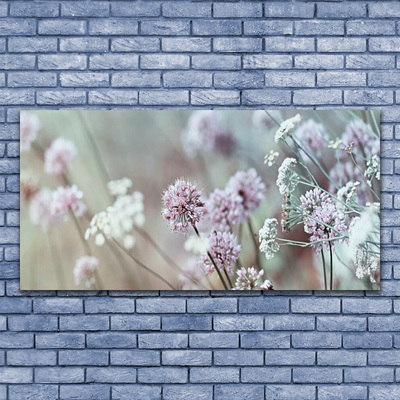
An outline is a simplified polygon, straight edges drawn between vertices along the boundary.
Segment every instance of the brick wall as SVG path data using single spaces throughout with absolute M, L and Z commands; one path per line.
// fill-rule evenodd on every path
M 400 109 L 399 34 L 400 1 L 266 1 L 211 2 L 205 1 L 48 1 L 0 1 L 0 283 L 0 398 L 19 399 L 257 399 L 400 399 L 400 298 L 400 221 Z M 19 183 L 18 112 L 21 108 L 98 107 L 209 107 L 260 108 L 311 108 L 382 108 L 382 290 L 378 292 L 276 292 L 263 295 L 214 292 L 19 292 Z

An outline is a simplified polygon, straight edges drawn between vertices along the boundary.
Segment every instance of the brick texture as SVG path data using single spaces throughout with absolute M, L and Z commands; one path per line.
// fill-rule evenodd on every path
M 43 1 L 0 1 L 0 395 L 0 399 L 231 399 L 400 399 L 400 300 L 396 299 L 400 294 L 400 129 L 399 92 L 400 6 L 397 1 L 234 1 L 161 1 L 51 0 Z M 102 107 L 141 108 L 180 107 L 191 108 L 276 108 L 381 108 L 382 117 L 382 291 L 374 292 L 323 293 L 319 291 L 242 295 L 219 292 L 172 293 L 168 292 L 20 292 L 19 287 L 19 183 L 18 112 L 21 108 Z

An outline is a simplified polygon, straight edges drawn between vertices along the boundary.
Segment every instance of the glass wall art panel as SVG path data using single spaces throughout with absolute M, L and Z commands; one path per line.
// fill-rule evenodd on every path
M 367 110 L 171 110 L 27 110 L 20 113 L 21 155 L 21 274 L 21 290 L 337 290 L 379 290 L 380 284 L 380 112 Z

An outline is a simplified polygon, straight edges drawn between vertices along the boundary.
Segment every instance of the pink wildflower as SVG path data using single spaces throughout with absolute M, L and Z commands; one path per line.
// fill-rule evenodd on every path
M 83 282 L 87 288 L 95 284 L 95 277 L 94 275 L 99 266 L 99 261 L 96 257 L 90 256 L 81 256 L 77 261 L 73 272 L 75 285 L 78 286 Z
M 78 217 L 82 216 L 86 210 L 86 205 L 82 202 L 83 194 L 77 187 L 76 185 L 71 185 L 73 186 L 59 187 L 53 192 L 51 205 L 52 213 L 55 217 L 59 217 L 63 215 L 68 218 L 67 213 L 70 211 L 74 212 L 75 216 Z
M 312 119 L 310 119 L 305 122 L 299 126 L 295 132 L 295 135 L 299 140 L 302 144 L 304 144 L 307 150 L 311 150 L 317 155 L 321 155 L 320 150 L 327 147 L 328 141 L 328 135 L 323 124 L 319 123 Z M 307 157 L 305 157 L 307 161 L 311 160 Z
M 25 112 L 26 111 L 21 111 L 20 116 L 20 147 L 21 151 L 26 151 L 30 150 L 31 144 L 37 137 L 37 133 L 41 127 L 41 123 L 37 115 Z
M 238 260 L 241 247 L 238 243 L 235 235 L 227 232 L 217 232 L 215 231 L 209 235 L 209 241 L 208 250 L 220 271 L 225 270 L 229 275 L 233 275 L 233 269 L 234 263 Z M 208 275 L 214 272 L 215 268 L 207 253 L 202 254 L 203 267 Z
M 266 188 L 264 184 L 254 168 L 250 168 L 248 171 L 238 171 L 234 176 L 230 178 L 227 185 L 227 189 L 240 197 L 243 208 L 243 213 L 242 218 L 246 219 L 250 217 L 250 213 L 258 208 L 260 204 L 265 198 L 265 194 Z
M 162 201 L 163 199 L 164 208 L 162 212 L 163 217 L 168 223 L 172 231 L 177 232 L 184 235 L 188 235 L 188 229 L 189 225 L 195 226 L 200 220 L 203 215 L 203 211 L 204 203 L 201 199 L 201 191 L 197 189 L 196 185 L 182 179 L 177 179 L 174 184 L 169 186 L 168 189 L 164 191 Z
M 274 288 L 272 284 L 269 280 L 263 280 L 264 270 L 258 271 L 253 267 L 247 269 L 243 267 L 241 269 L 236 271 L 238 276 L 236 281 L 235 286 L 232 290 L 273 290 Z
M 304 195 L 300 199 L 304 215 L 303 219 L 305 232 L 311 234 L 310 241 L 317 252 L 319 253 L 322 249 L 322 245 L 329 251 L 329 240 L 331 243 L 333 249 L 334 247 L 334 241 L 330 240 L 332 239 L 346 235 L 348 228 L 346 223 L 345 216 L 342 212 L 338 210 L 336 204 L 333 200 L 327 193 L 323 192 L 318 188 L 309 191 Z M 337 240 L 341 242 L 345 241 L 345 237 Z
M 52 142 L 49 148 L 45 152 L 45 169 L 46 173 L 58 175 L 62 173 L 69 168 L 70 163 L 75 159 L 76 155 L 76 149 L 74 143 L 70 141 L 60 137 Z
M 243 219 L 244 210 L 242 202 L 242 197 L 232 191 L 228 190 L 215 189 L 210 195 L 206 204 L 205 214 L 211 222 L 214 229 L 221 231 L 230 231 L 230 225 L 236 225 L 241 223 Z
M 30 216 L 32 223 L 36 225 L 40 225 L 45 232 L 47 230 L 49 225 L 54 221 L 54 217 L 51 210 L 52 194 L 52 190 L 45 188 L 38 191 L 33 195 L 32 200 L 30 204 Z

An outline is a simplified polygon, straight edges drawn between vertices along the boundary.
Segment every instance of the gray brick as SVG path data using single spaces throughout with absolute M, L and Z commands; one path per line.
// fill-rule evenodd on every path
M 193 333 L 189 334 L 189 346 L 192 348 L 239 348 L 239 333 L 233 333 L 211 332 L 209 333 Z
M 193 69 L 212 70 L 239 70 L 241 67 L 241 60 L 240 56 L 230 55 L 211 55 L 192 55 L 192 65 Z M 189 65 L 189 59 L 186 64 Z
M 367 55 L 346 55 L 346 68 L 353 69 L 390 69 L 394 68 L 395 64 L 395 60 L 393 56 L 389 55 Z
M 344 62 L 344 55 L 323 55 L 317 54 L 319 55 L 296 55 L 294 62 L 296 68 L 305 69 L 338 69 L 343 68 Z
M 291 379 L 291 368 L 277 368 L 255 367 L 246 367 L 241 369 L 241 378 L 242 382 L 247 383 L 290 383 Z
M 184 331 L 197 330 L 195 331 L 211 330 L 212 326 L 212 317 L 210 316 L 184 315 L 186 316 L 162 316 L 162 329 L 166 331 Z
M 374 37 L 369 39 L 369 50 L 372 52 L 397 52 L 400 45 L 400 38 L 392 37 L 386 37 L 382 38 L 376 37 L 377 38 Z
M 57 353 L 53 350 L 11 350 L 7 352 L 7 364 L 10 366 L 55 366 L 56 364 Z
M 262 332 L 257 332 L 255 333 L 247 333 L 241 334 L 241 347 L 244 348 L 290 348 L 290 333 Z
M 298 368 L 293 368 L 293 382 L 296 383 L 342 383 L 342 369 L 338 368 L 328 368 L 330 367 L 322 368 Z
M 340 90 L 330 89 L 310 89 L 308 90 L 298 90 L 294 92 L 293 97 L 293 103 L 296 105 L 313 105 L 324 104 L 337 105 L 342 103 L 342 93 Z
M 352 400 L 356 399 L 365 400 L 367 399 L 367 386 L 345 385 L 340 386 L 336 385 L 324 386 L 318 385 L 318 398 L 322 400 L 334 400 L 339 398 L 345 400 Z
M 344 100 L 345 104 L 350 105 L 355 105 L 359 104 L 368 105 L 388 105 L 393 104 L 393 92 L 390 90 L 381 90 L 373 89 L 375 90 L 366 89 L 364 90 L 344 90 Z
M 35 382 L 42 383 L 84 383 L 84 369 L 79 367 L 74 367 L 64 368 L 54 367 L 52 368 L 37 368 L 35 371 Z
M 366 5 L 359 3 L 346 3 L 342 4 L 338 7 L 335 3 L 317 3 L 317 17 L 322 18 L 336 18 L 340 19 L 345 18 L 357 18 L 366 16 Z
M 337 87 L 344 86 L 342 87 L 355 86 L 366 86 L 366 72 L 344 71 L 328 71 L 326 72 L 318 72 L 317 77 L 317 83 L 319 87 Z
M 162 36 L 179 35 L 188 35 L 190 32 L 190 22 L 182 20 L 182 21 L 178 20 L 174 21 L 168 20 L 153 21 L 149 20 L 145 20 L 141 22 L 141 35 L 158 35 Z
M 9 400 L 25 399 L 46 400 L 50 398 L 56 398 L 58 395 L 58 389 L 57 385 L 44 385 L 31 384 L 27 385 L 11 385 L 9 388 Z
M 317 364 L 325 366 L 367 366 L 367 353 L 365 352 L 354 351 L 334 350 L 328 350 L 326 351 L 318 351 L 317 356 Z
M 12 316 L 8 317 L 8 326 L 10 331 L 56 331 L 58 327 L 57 317 L 53 316 L 42 316 L 31 315 L 27 316 Z M 19 300 L 24 300 L 23 298 Z
M 295 21 L 295 32 L 297 35 L 306 36 L 324 35 L 333 36 L 339 36 L 344 35 L 344 21 L 335 21 L 313 20 L 307 20 L 305 21 Z
M 176 55 L 158 54 L 155 55 L 142 55 L 140 58 L 140 65 L 142 69 L 189 69 L 189 55 Z
M 392 348 L 392 338 L 390 334 L 380 333 L 371 333 L 367 333 L 353 334 L 347 334 L 343 335 L 343 347 L 346 348 L 364 349 L 375 348 Z
M 86 53 L 95 52 L 104 52 L 108 51 L 108 39 L 102 38 L 60 38 L 60 51 L 67 52 L 88 52 Z
M 67 399 L 80 398 L 89 399 L 104 400 L 109 399 L 110 387 L 107 385 L 96 384 L 86 385 L 76 385 L 60 385 L 60 399 Z
M 279 315 L 275 316 L 267 316 L 265 319 L 265 330 L 292 330 L 297 331 L 310 330 L 314 330 L 315 326 L 315 317 L 304 316 L 290 315 Z
M 11 25 L 8 19 L 0 20 L 0 36 L 28 35 L 34 35 L 36 31 L 36 20 L 32 19 L 27 19 L 23 18 L 19 19 L 14 17 Z
M 116 365 L 139 366 L 156 366 L 160 365 L 160 354 L 158 351 L 148 350 L 114 350 L 110 352 L 110 359 L 111 365 Z
M 181 52 L 183 48 L 187 52 L 211 52 L 211 39 L 207 38 L 162 38 L 161 47 L 163 52 Z
M 213 41 L 213 51 L 218 52 L 235 52 L 233 53 L 242 52 L 260 52 L 262 49 L 262 38 L 215 38 Z
M 305 333 L 292 333 L 292 346 L 295 348 L 341 348 L 341 334 L 337 333 L 330 333 L 310 332 Z
M 342 305 L 343 313 L 368 314 L 387 314 L 391 313 L 392 309 L 392 304 L 391 300 L 379 299 L 342 299 Z
M 178 2 L 167 2 L 162 5 L 162 13 L 164 17 L 181 18 L 204 18 L 211 17 L 211 3 L 194 3 L 182 2 L 176 1 Z
M 389 18 L 400 17 L 400 4 L 399 4 L 395 2 L 381 2 L 377 3 L 371 3 L 369 6 L 369 17 L 374 18 Z M 385 24 L 388 22 L 386 21 L 383 23 Z
M 138 56 L 134 54 L 125 55 L 123 54 L 100 54 L 98 55 L 91 55 L 89 58 L 89 65 L 91 69 L 98 70 L 115 70 L 134 69 L 138 69 Z
M 346 368 L 344 371 L 344 381 L 347 382 L 363 383 L 388 382 L 394 382 L 394 370 L 390 368 L 368 367 L 363 368 Z
M 131 19 L 121 20 L 123 19 L 115 19 L 110 18 L 106 19 L 94 19 L 89 21 L 89 35 L 134 35 L 138 34 L 138 21 Z
M 208 105 L 240 105 L 240 94 L 237 92 L 229 90 L 191 90 L 191 105 L 201 105 L 203 106 Z
M 163 400 L 185 400 L 189 398 L 195 398 L 198 400 L 206 400 L 212 398 L 213 389 L 212 386 L 206 385 L 189 385 L 187 384 L 183 386 L 181 385 L 167 385 L 163 387 Z
M 237 330 L 242 331 L 254 331 L 263 330 L 263 317 L 260 315 L 256 316 L 214 316 L 213 326 L 215 331 L 233 331 Z
M 239 386 L 229 385 L 215 385 L 215 400 L 221 400 L 225 399 L 236 400 L 241 400 L 246 398 L 253 399 L 260 399 L 264 397 L 264 386 L 260 385 L 249 385 L 243 384 Z
M 63 350 L 59 351 L 59 365 L 88 365 L 101 366 L 108 365 L 108 352 L 103 350 L 88 350 Z
M 300 3 L 296 4 L 281 2 L 267 2 L 264 6 L 264 17 L 287 18 L 313 18 L 314 14 L 314 4 L 306 3 Z
M 82 90 L 83 91 L 77 91 L 73 90 L 69 91 L 68 90 L 52 91 L 46 90 L 48 91 L 44 91 L 38 92 L 36 98 L 37 104 L 44 105 L 69 105 L 86 104 L 86 92 Z
M 61 16 L 66 17 L 103 17 L 109 15 L 109 5 L 105 2 L 95 1 L 90 3 L 86 2 L 69 2 L 61 4 Z
M 130 299 L 106 298 L 102 299 L 96 298 L 90 299 L 85 299 L 85 313 L 95 313 L 97 314 L 102 313 L 133 313 L 135 310 L 135 299 Z
M 16 383 L 29 383 L 33 381 L 33 370 L 30 368 L 14 368 L 4 367 L 0 369 L 0 383 L 5 383 L 9 384 Z
M 114 52 L 156 52 L 160 50 L 160 39 L 151 37 L 128 37 L 126 38 L 116 38 L 111 39 L 111 50 Z
M 263 351 L 259 350 L 215 350 L 214 353 L 214 364 L 222 366 L 239 366 L 246 365 L 251 366 L 264 365 L 264 355 Z
M 111 15 L 119 17 L 145 17 L 160 16 L 160 4 L 156 2 L 146 3 L 148 2 L 140 2 L 134 3 L 126 1 L 127 2 L 117 2 L 111 4 Z
M 247 3 L 229 4 L 229 8 L 225 3 L 215 3 L 213 10 L 213 16 L 216 18 L 222 18 L 226 17 L 230 18 L 247 17 L 262 17 L 262 5 L 255 3 Z
M 105 105 L 110 104 L 116 104 L 133 105 L 137 104 L 138 100 L 138 96 L 137 92 L 125 90 L 113 90 L 109 89 L 109 90 L 104 89 L 102 90 L 91 91 L 89 94 L 89 104 L 101 104 Z
M 66 348 L 77 349 L 85 347 L 85 335 L 81 333 L 59 333 L 55 334 L 36 334 L 35 340 L 36 348 L 46 349 L 47 348 L 56 348 L 54 349 L 62 348 Z
M 38 298 L 33 300 L 33 309 L 36 314 L 60 314 L 79 313 L 83 313 L 83 303 L 81 299 L 63 298 Z
M 159 330 L 161 326 L 160 317 L 158 316 L 131 315 L 130 315 L 125 315 L 121 316 L 111 316 L 111 330 L 132 330 L 136 331 L 149 330 Z
M 173 105 L 189 105 L 189 92 L 184 90 L 177 90 L 168 92 L 152 91 L 143 91 L 143 90 L 139 92 L 139 104 L 144 105 L 162 105 L 166 106 Z M 180 306 L 169 312 L 175 313 L 182 312 Z M 166 308 L 159 312 L 168 312 Z M 147 308 L 143 306 L 142 309 L 144 310 Z M 167 300 L 173 300 L 172 298 Z M 183 300 L 182 298 L 178 300 Z M 142 312 L 147 312 L 146 310 Z M 162 304 L 162 302 L 159 303 Z
M 292 66 L 292 57 L 288 55 L 261 55 L 243 55 L 243 68 L 246 69 L 290 69 Z
M 135 348 L 137 340 L 136 334 L 131 333 L 119 332 L 102 332 L 98 333 L 92 333 L 88 334 L 86 339 L 88 348 Z
M 117 72 L 112 75 L 111 80 L 111 85 L 114 87 L 159 87 L 161 80 L 161 76 L 160 72 L 156 72 L 150 71 L 151 72 L 137 71 L 133 71 L 129 72 Z M 171 72 L 172 74 L 176 74 L 176 72 Z M 165 83 L 165 75 L 164 77 L 164 85 Z
M 29 314 L 31 311 L 32 304 L 31 299 L 25 298 L 1 298 L 0 301 L 0 313 L 3 314 L 9 313 L 10 314 Z
M 258 36 L 269 35 L 293 35 L 293 23 L 290 21 L 268 20 L 261 21 L 244 21 L 244 35 L 254 35 Z
M 178 88 L 207 87 L 212 87 L 212 73 L 208 72 L 194 71 L 190 70 L 188 71 L 171 71 L 163 73 L 163 81 L 164 87 Z M 158 80 L 154 87 L 160 86 L 160 78 L 158 73 Z
M 60 73 L 60 83 L 62 87 L 105 87 L 109 85 L 109 77 L 108 73 L 97 73 L 87 72 L 89 73 L 81 72 L 76 73 L 72 72 L 70 73 Z
M 304 350 L 267 350 L 265 353 L 265 365 L 271 365 L 280 366 L 285 365 L 289 366 L 296 365 L 314 365 L 316 361 L 316 354 L 314 351 Z
M 289 311 L 289 299 L 283 297 L 281 298 L 275 296 L 273 297 L 268 297 L 263 296 L 255 298 L 243 298 L 239 299 L 239 313 L 253 313 L 257 312 L 268 313 L 285 313 Z
M 249 88 L 260 88 L 264 86 L 264 77 L 262 72 L 252 72 L 220 72 L 214 74 L 214 84 L 216 88 L 234 88 L 238 89 Z
M 114 386 L 112 388 L 112 398 L 117 399 L 136 400 L 140 400 L 144 398 L 151 400 L 161 400 L 161 387 L 152 385 L 151 386 L 145 385 L 140 385 L 136 384 L 134 385 L 130 385 L 126 386 L 122 385 Z
M 188 334 L 172 333 L 150 333 L 148 334 L 139 334 L 138 338 L 139 348 L 152 349 L 158 349 L 169 348 L 173 349 L 178 348 L 186 348 L 188 344 Z
M 38 55 L 38 70 L 61 70 L 76 69 L 81 70 L 86 68 L 87 64 L 87 59 L 85 55 L 79 55 L 73 54 L 69 55 L 65 54 L 59 54 L 55 55 Z
M 266 386 L 265 395 L 266 393 L 266 398 L 271 399 L 287 400 L 291 400 L 297 397 L 299 397 L 304 400 L 314 400 L 316 396 L 316 390 L 315 386 L 311 386 L 302 384 L 303 385 L 270 385 Z M 335 384 L 335 388 L 337 387 Z
M 55 73 L 39 72 L 8 72 L 8 86 L 11 87 L 55 87 L 57 84 L 57 77 Z
M 239 383 L 239 368 L 217 367 L 198 368 L 194 367 L 190 369 L 190 382 L 195 383 Z
M 138 382 L 143 383 L 186 383 L 188 380 L 188 373 L 187 369 L 183 368 L 168 367 L 154 368 L 150 367 L 150 368 L 141 369 L 140 367 L 138 370 Z
M 55 52 L 57 49 L 57 38 L 50 38 L 28 37 L 10 37 L 8 40 L 8 46 L 9 52 L 21 53 L 23 52 L 34 53 L 38 53 Z
M 108 368 L 87 368 L 86 373 L 86 382 L 91 383 L 136 383 L 136 370 L 131 368 L 118 368 L 110 367 Z
M 192 350 L 168 350 L 162 352 L 162 365 L 173 365 L 180 366 L 178 365 L 193 366 L 206 366 L 212 364 L 212 351 Z
M 32 348 L 34 344 L 34 335 L 31 333 L 20 333 L 0 332 L 0 336 L 1 344 L 3 349 L 14 348 L 18 349 L 25 348 Z
M 292 312 L 297 313 L 340 313 L 340 299 L 328 298 L 324 299 L 322 298 L 316 299 L 294 298 L 291 302 L 291 306 Z
M 96 316 L 88 315 L 90 316 L 82 315 L 77 315 L 73 316 L 64 316 L 60 317 L 60 322 L 59 320 L 61 330 L 83 330 L 88 331 L 109 330 L 109 318 L 106 316 Z
M 224 36 L 228 35 L 230 36 L 241 35 L 242 30 L 242 26 L 241 21 L 231 20 L 205 20 L 193 20 L 192 25 L 193 35 L 203 36 L 201 35 L 210 36 Z
M 367 327 L 367 321 L 365 317 L 339 316 L 317 316 L 317 329 L 320 331 L 365 331 Z
M 10 16 L 15 17 L 55 17 L 59 16 L 59 7 L 57 3 L 41 2 L 32 2 L 28 3 L 20 1 L 16 2 L 12 2 L 10 5 Z
M 13 54 L 11 55 L 2 55 L 0 62 L 0 68 L 4 70 L 9 70 L 18 69 L 16 70 L 24 69 L 26 70 L 33 69 L 35 65 L 35 55 L 17 55 Z
M 376 20 L 350 20 L 346 22 L 346 31 L 347 35 L 355 35 L 359 36 L 364 35 L 395 35 L 395 25 L 394 21 L 385 21 L 383 24 L 382 21 Z M 381 10 L 382 6 L 382 3 L 378 3 L 376 4 Z M 371 6 L 374 6 L 375 4 L 370 4 L 369 12 L 371 17 Z
M 61 18 L 56 20 L 42 20 L 38 21 L 38 33 L 41 35 L 82 35 L 86 33 L 86 26 L 85 21 L 73 20 L 66 19 L 62 20 Z
M 292 72 L 294 71 L 286 72 L 281 71 L 277 72 L 273 71 L 270 71 L 265 74 L 265 86 L 273 88 L 274 87 L 315 87 L 315 74 L 307 72 Z
M 380 317 L 370 317 L 368 321 L 368 326 L 370 331 L 399 331 L 400 329 L 400 316 L 384 316 Z M 378 299 L 372 299 L 376 301 Z
M 400 365 L 400 352 L 396 350 L 383 350 L 375 351 L 377 350 L 373 350 L 368 352 L 368 361 L 369 365 L 396 365 L 394 366 Z
M 361 53 L 366 51 L 366 39 L 362 38 L 317 38 L 317 51 L 321 52 L 334 53 L 346 53 L 350 52 Z
M 242 93 L 242 103 L 245 105 L 262 105 L 266 104 L 277 105 L 289 105 L 291 101 L 291 95 L 290 91 L 286 90 L 259 90 L 256 89 L 252 90 L 244 90 Z

